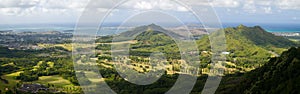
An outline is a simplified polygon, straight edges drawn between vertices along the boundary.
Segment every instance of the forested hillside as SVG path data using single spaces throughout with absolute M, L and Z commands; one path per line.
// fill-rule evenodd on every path
M 225 28 L 224 30 L 226 38 L 227 51 L 231 53 L 228 57 L 228 61 L 229 61 L 243 67 L 256 67 L 256 68 L 262 65 L 267 62 L 270 57 L 274 57 L 277 56 L 290 47 L 296 46 L 298 45 L 294 42 L 289 40 L 283 37 L 273 35 L 273 34 L 266 31 L 260 27 L 258 26 L 252 27 L 248 27 L 241 25 L 237 27 L 235 27 Z M 210 50 L 210 45 L 206 44 L 209 43 L 209 38 L 210 37 L 206 36 L 201 39 L 197 41 L 199 48 L 199 50 Z
M 218 93 L 226 93 L 237 94 L 241 94 L 241 92 L 246 93 L 253 94 L 251 93 L 258 94 L 296 94 L 300 92 L 299 89 L 300 72 L 299 67 L 300 69 L 300 48 L 296 48 L 292 47 L 292 48 L 285 52 L 284 51 L 280 57 L 278 57 L 272 58 L 269 62 L 262 67 L 245 74 L 241 74 L 229 75 L 223 78 L 222 82 L 218 90 Z

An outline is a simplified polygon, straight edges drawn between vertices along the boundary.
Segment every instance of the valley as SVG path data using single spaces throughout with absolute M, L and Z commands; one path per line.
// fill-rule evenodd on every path
M 1 79 L 0 88 L 1 92 L 11 92 L 16 93 L 20 92 L 21 86 L 25 84 L 40 84 L 48 88 L 49 90 L 39 92 L 58 93 L 82 93 L 82 90 L 92 91 L 98 85 L 92 83 L 101 83 L 105 81 L 112 89 L 118 93 L 127 94 L 160 94 L 167 91 L 175 82 L 179 74 L 194 76 L 198 77 L 195 87 L 191 93 L 200 93 L 207 78 L 210 74 L 212 53 L 209 38 L 205 31 L 199 30 L 202 32 L 193 31 L 198 35 L 194 37 L 198 51 L 193 52 L 191 51 L 183 54 L 199 54 L 197 63 L 200 67 L 192 67 L 186 68 L 188 63 L 181 56 L 180 48 L 174 39 L 167 35 L 170 35 L 185 39 L 181 34 L 167 30 L 152 23 L 151 25 L 141 26 L 131 30 L 124 32 L 119 35 L 98 36 L 95 45 L 76 44 L 70 42 L 70 37 L 65 37 L 61 34 L 65 41 L 50 42 L 36 41 L 25 45 L 36 45 L 39 49 L 27 47 L 26 49 L 7 45 L 1 45 L 5 47 L 0 47 L 0 67 Z M 281 85 L 289 82 L 284 81 L 289 80 L 294 81 L 298 79 L 298 74 L 294 74 L 296 78 L 291 78 L 291 72 L 299 73 L 296 69 L 299 62 L 297 54 L 299 54 L 299 48 L 290 48 L 299 46 L 299 43 L 280 36 L 275 36 L 274 34 L 267 32 L 259 26 L 251 27 L 241 26 L 225 28 L 227 51 L 222 53 L 226 58 L 226 62 L 222 63 L 225 67 L 221 67 L 224 71 L 224 77 L 216 93 L 242 92 L 247 93 L 262 93 L 266 92 L 270 93 L 286 88 Z M 140 73 L 145 73 L 163 68 L 165 73 L 158 81 L 150 85 L 136 85 L 128 82 L 120 76 L 114 68 L 116 63 L 115 57 L 111 57 L 113 51 L 118 53 L 124 50 L 112 50 L 112 46 L 117 47 L 121 45 L 128 45 L 130 56 L 124 57 L 121 61 L 131 62 L 121 66 L 132 69 Z M 95 47 L 95 55 L 85 61 L 79 62 L 73 62 L 73 57 L 78 57 L 71 54 L 73 50 L 72 45 L 77 45 L 83 48 Z M 150 58 L 153 52 L 160 52 L 164 54 L 165 61 L 150 63 Z M 269 91 L 271 87 L 265 87 L 261 85 L 270 82 L 277 82 L 275 78 L 282 79 L 278 81 L 278 87 L 274 87 L 274 91 Z M 99 71 L 94 71 L 84 70 L 91 66 L 96 66 Z M 281 92 L 296 93 L 295 89 L 291 88 Z M 85 81 L 88 85 L 79 86 L 80 84 L 77 80 Z M 74 63 L 76 63 L 75 67 L 80 66 L 80 72 L 74 69 Z M 75 74 L 84 75 L 81 77 L 92 77 L 90 78 L 78 78 Z M 127 39 L 123 36 L 133 36 L 137 36 L 132 39 Z M 14 43 L 17 44 L 25 44 L 21 40 Z M 279 71 L 286 68 L 291 71 L 283 72 Z M 98 79 L 98 72 L 102 75 L 103 79 Z M 163 31 L 169 34 L 160 33 Z M 94 62 L 89 64 L 84 62 Z M 280 75 L 286 75 L 281 78 Z M 118 36 L 117 40 L 113 39 Z M 32 93 L 31 90 L 26 92 Z M 271 68 L 273 66 L 276 68 Z

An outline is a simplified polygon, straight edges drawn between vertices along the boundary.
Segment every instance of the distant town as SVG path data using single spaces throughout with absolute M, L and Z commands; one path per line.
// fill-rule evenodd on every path
M 71 43 L 72 33 L 68 32 L 51 31 L 43 32 L 17 32 L 19 33 L 9 30 L 7 31 L 0 31 L 0 46 L 8 47 L 10 49 L 17 49 L 21 50 L 34 49 L 39 49 L 41 48 L 37 45 L 40 43 L 47 43 L 51 44 L 64 43 Z
M 8 47 L 10 49 L 26 50 L 31 49 L 40 49 L 42 48 L 38 46 L 39 43 L 56 44 L 71 43 L 74 30 L 55 31 L 35 32 L 27 32 L 29 31 L 23 32 L 16 32 L 12 30 L 3 30 L 1 31 L 0 32 L 0 46 Z M 201 37 L 198 37 L 204 34 L 208 34 L 205 29 L 202 28 L 204 27 L 192 25 L 188 25 L 187 27 L 179 26 L 181 27 L 172 28 L 168 28 L 166 29 L 174 32 L 178 34 L 181 34 L 180 31 L 184 31 L 184 29 L 188 28 L 193 35 L 197 39 Z M 280 36 L 285 37 L 291 39 L 295 41 L 299 41 L 300 39 L 300 32 L 270 32 L 273 34 L 277 36 Z M 114 27 L 106 27 L 102 30 L 116 30 L 116 28 Z M 120 28 L 123 30 L 132 29 L 130 28 Z

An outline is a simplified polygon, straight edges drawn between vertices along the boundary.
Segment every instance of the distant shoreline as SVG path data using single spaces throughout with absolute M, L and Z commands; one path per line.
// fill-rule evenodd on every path
M 19 25 L 0 25 L 0 31 L 12 31 L 17 33 L 26 32 L 41 32 L 56 31 L 63 32 L 68 31 L 66 32 L 74 31 L 75 27 L 75 25 L 73 24 L 59 24 L 55 25 L 51 24 L 47 25 L 48 24 L 32 25 L 23 25 L 17 24 Z M 280 32 L 295 33 L 299 33 L 300 31 L 300 24 L 287 24 L 281 23 L 283 24 L 275 23 L 255 23 L 247 23 L 242 25 L 253 27 L 251 26 L 260 26 L 268 32 L 273 33 Z M 113 29 L 105 29 L 103 30 L 108 30 L 109 32 L 116 31 L 118 26 L 116 23 L 112 23 L 114 24 L 108 24 L 103 27 L 108 28 L 115 28 Z M 222 23 L 223 28 L 231 27 L 235 27 L 241 24 L 242 23 Z M 119 30 L 122 31 L 129 30 L 127 29 L 131 27 L 124 27 L 122 28 L 128 28 L 126 29 Z M 88 30 L 92 27 L 85 27 L 82 29 Z M 173 28 L 177 28 L 175 27 L 170 27 Z M 201 26 L 200 24 L 199 26 Z
M 283 30 L 266 30 L 267 32 L 274 33 L 300 33 L 300 29 L 299 31 L 295 31 Z

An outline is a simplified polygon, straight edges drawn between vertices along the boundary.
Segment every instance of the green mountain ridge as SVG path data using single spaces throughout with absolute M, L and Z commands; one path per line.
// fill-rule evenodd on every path
M 137 34 L 134 40 L 137 40 L 137 43 L 132 45 L 131 46 L 132 50 L 131 51 L 131 55 L 138 56 L 148 56 L 153 52 L 162 52 L 166 54 L 167 58 L 180 58 L 179 49 L 176 44 L 177 43 L 173 40 L 172 36 L 176 38 L 183 38 L 183 37 L 171 31 L 166 30 L 154 24 L 150 24 L 152 25 L 138 27 L 132 31 L 128 31 L 128 33 L 125 32 L 125 34 L 129 34 L 133 32 L 138 32 L 137 30 L 141 30 L 143 32 L 140 32 Z
M 177 38 L 181 38 L 184 37 L 171 31 L 169 31 L 165 29 L 160 26 L 153 24 L 149 24 L 151 25 L 146 25 L 137 27 L 131 30 L 129 30 L 120 34 L 119 36 L 124 37 L 138 36 L 138 35 L 142 33 L 150 30 L 153 31 L 166 34 L 167 35 Z
M 290 47 L 297 46 L 297 44 L 283 37 L 273 35 L 273 34 L 266 31 L 260 27 L 259 26 L 249 27 L 248 27 L 241 25 L 237 27 L 231 27 L 223 29 L 225 33 L 226 39 L 226 41 L 227 51 L 231 53 L 228 57 L 228 61 L 232 62 L 240 66 L 248 67 L 253 66 L 258 67 L 262 65 L 268 61 L 270 57 L 274 57 L 277 56 Z M 198 46 L 200 50 L 204 50 L 209 51 L 211 47 L 206 43 L 209 43 L 209 38 L 210 37 L 206 36 L 201 39 L 197 41 Z
M 230 45 L 231 42 L 237 42 L 239 41 L 245 43 L 254 44 L 261 47 L 272 50 L 270 47 L 273 48 L 287 48 L 293 46 L 297 46 L 297 44 L 296 43 L 285 38 L 284 37 L 276 36 L 273 34 L 266 31 L 262 28 L 259 26 L 249 27 L 243 26 L 245 25 L 241 25 L 237 27 L 233 27 L 225 28 L 224 31 L 226 35 L 227 42 Z M 229 50 L 231 50 L 229 46 Z M 207 36 L 206 38 L 208 38 Z M 237 44 L 236 46 L 238 46 Z
M 258 26 L 248 27 L 241 25 L 237 27 L 231 27 L 223 29 L 225 33 L 226 39 L 227 51 L 231 53 L 227 57 L 227 61 L 231 62 L 238 66 L 252 69 L 257 68 L 267 63 L 270 57 L 274 57 L 279 55 L 289 47 L 296 46 L 297 44 L 283 37 L 273 35 L 273 34 L 266 31 Z M 135 39 L 138 43 L 131 46 L 133 50 L 131 50 L 131 54 L 135 56 L 148 56 L 151 52 L 158 51 L 163 52 L 167 54 L 169 58 L 176 59 L 180 59 L 179 49 L 176 44 L 176 42 L 167 34 L 161 32 L 167 32 L 176 36 L 180 36 L 171 31 L 167 31 L 161 27 L 154 24 L 150 24 L 152 25 L 147 25 L 138 27 L 130 31 L 124 32 L 119 35 L 122 36 L 136 36 Z M 203 37 L 196 41 L 198 46 L 199 51 L 210 51 L 210 43 L 208 34 L 203 36 Z M 204 61 L 208 63 L 211 61 Z M 210 58 L 209 56 L 205 58 Z M 244 71 L 249 71 L 248 69 Z
M 234 29 L 238 32 L 235 32 L 241 34 L 239 35 L 244 35 L 244 36 L 255 44 L 265 48 L 270 47 L 287 48 L 291 46 L 296 46 L 297 44 L 283 37 L 277 36 L 269 32 L 268 32 L 259 26 L 250 27 L 246 27 L 246 26 L 241 25 L 236 28 L 232 28 Z M 229 32 L 227 31 L 229 34 L 230 32 L 229 30 Z M 230 29 L 229 27 L 228 29 Z M 226 31 L 226 29 L 224 30 Z

